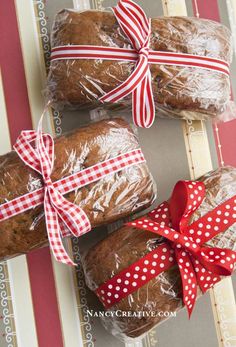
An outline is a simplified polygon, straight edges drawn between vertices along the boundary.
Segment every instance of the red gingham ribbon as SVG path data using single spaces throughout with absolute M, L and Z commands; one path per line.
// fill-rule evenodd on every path
M 188 223 L 190 217 L 203 201 L 205 194 L 205 189 L 204 184 L 200 182 L 184 181 L 179 181 L 174 188 L 170 202 L 165 202 L 149 213 L 148 218 L 144 217 L 129 223 L 128 225 L 153 232 L 163 237 L 163 243 L 159 246 L 100 286 L 96 291 L 98 296 L 106 308 L 112 306 L 147 283 L 151 280 L 177 263 L 181 274 L 183 289 L 183 301 L 187 308 L 190 317 L 196 300 L 197 294 L 197 284 L 204 293 L 222 278 L 219 276 L 228 276 L 232 274 L 236 260 L 236 252 L 229 249 L 224 249 L 203 245 L 208 241 L 218 234 L 225 231 L 236 222 L 236 195 L 206 214 L 190 225 Z
M 73 235 L 77 237 L 91 230 L 91 225 L 84 211 L 78 206 L 70 202 L 63 197 L 64 194 L 71 192 L 86 185 L 94 182 L 108 175 L 119 171 L 130 166 L 145 162 L 141 149 L 133 150 L 102 162 L 54 182 L 52 182 L 50 177 L 52 172 L 54 160 L 54 142 L 51 136 L 42 132 L 42 117 L 37 131 L 22 131 L 14 146 L 15 150 L 26 165 L 30 167 L 41 175 L 44 183 L 44 187 L 24 195 L 0 205 L 0 222 L 40 205 L 44 204 L 45 219 L 50 246 L 57 261 L 70 265 L 75 265 L 66 252 L 63 245 L 61 237 Z M 32 146 L 32 142 L 35 142 L 35 147 Z
M 100 102 L 108 102 L 115 103 L 132 93 L 133 117 L 134 123 L 138 126 L 148 128 L 153 124 L 155 117 L 155 109 L 152 88 L 152 79 L 150 69 L 150 64 L 159 64 L 202 68 L 219 72 L 229 76 L 229 64 L 224 60 L 208 57 L 181 53 L 154 51 L 149 49 L 149 43 L 151 32 L 151 20 L 147 18 L 141 7 L 130 0 L 120 0 L 117 5 L 113 10 L 115 16 L 120 26 L 132 45 L 132 49 L 115 47 L 76 45 L 58 46 L 53 48 L 51 54 L 51 60 L 76 59 L 97 59 L 136 62 L 135 69 L 125 82 L 113 90 L 107 93 L 100 98 Z

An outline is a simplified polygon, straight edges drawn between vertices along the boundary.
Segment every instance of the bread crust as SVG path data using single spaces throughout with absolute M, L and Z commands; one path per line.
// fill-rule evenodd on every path
M 89 288 L 94 291 L 102 284 L 112 277 L 120 272 L 158 246 L 163 243 L 163 239 L 155 234 L 145 230 L 141 230 L 134 227 L 126 226 L 111 234 L 91 249 L 83 260 L 84 271 L 86 282 Z M 169 270 L 162 273 L 140 288 L 135 292 L 124 298 L 118 303 L 111 308 L 111 310 L 117 310 L 137 312 L 138 311 L 173 312 L 177 311 L 183 307 L 182 298 L 182 284 L 178 267 L 174 266 Z M 224 167 L 203 176 L 199 180 L 205 183 L 206 189 L 206 195 L 202 204 L 192 216 L 192 221 L 196 220 L 220 204 L 229 199 L 236 194 L 236 169 L 231 167 Z M 160 323 L 166 318 L 161 316 L 136 318 L 137 317 L 121 317 L 113 316 L 103 322 L 115 335 L 133 337 L 138 337 L 156 325 Z M 226 231 L 216 236 L 206 244 L 222 248 L 236 249 L 236 223 Z
M 66 195 L 68 200 L 80 206 L 87 215 L 93 227 L 109 223 L 149 206 L 155 198 L 156 192 L 155 184 L 145 162 L 125 169 L 117 173 L 108 176 L 98 181 L 77 189 L 73 192 Z M 119 118 L 111 120 L 104 120 L 79 129 L 55 139 L 55 159 L 53 171 L 51 176 L 52 182 L 84 169 L 103 161 L 139 147 L 137 139 L 131 128 L 125 120 Z M 0 260 L 20 254 L 26 253 L 33 249 L 38 248 L 48 243 L 43 213 L 43 206 L 41 206 L 0 222 Z M 42 187 L 42 181 L 39 174 L 26 166 L 16 153 L 13 151 L 0 157 L 0 204 Z
M 183 110 L 203 113 L 198 118 L 211 118 L 223 112 L 230 97 L 230 85 L 229 78 L 221 73 L 200 68 L 160 65 L 151 64 L 152 84 L 156 109 L 160 111 L 162 109 L 171 111 L 164 116 L 173 116 L 172 110 L 175 112 L 175 117 L 181 117 L 177 112 Z M 77 108 L 82 106 L 89 107 L 99 106 L 98 98 L 115 88 L 128 78 L 134 68 L 134 63 L 117 61 L 110 61 L 98 59 L 94 60 L 72 60 L 53 61 L 49 72 L 47 94 L 54 107 L 60 109 L 64 107 Z M 186 17 L 159 17 L 151 20 L 152 30 L 150 41 L 150 48 L 154 50 L 187 53 L 222 59 L 230 64 L 232 55 L 230 31 L 224 25 L 209 20 Z M 51 41 L 52 47 L 63 45 L 85 45 L 106 46 L 126 48 L 132 46 L 120 28 L 113 14 L 108 12 L 90 10 L 82 12 L 77 12 L 73 10 L 62 10 L 56 17 L 53 28 Z M 131 97 L 127 96 L 120 104 L 127 106 L 131 105 Z M 184 114 L 187 118 L 193 115 Z

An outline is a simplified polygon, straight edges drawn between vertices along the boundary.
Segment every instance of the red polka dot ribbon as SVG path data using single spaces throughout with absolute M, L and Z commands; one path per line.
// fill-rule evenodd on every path
M 54 157 L 54 142 L 51 136 L 42 132 L 42 116 L 37 131 L 22 131 L 15 144 L 14 149 L 26 165 L 41 175 L 43 183 L 43 187 L 30 192 L 24 195 L 0 205 L 0 222 L 7 219 L 43 204 L 49 243 L 52 251 L 57 261 L 70 265 L 75 265 L 68 255 L 63 245 L 62 236 L 73 236 L 78 237 L 91 230 L 90 222 L 84 211 L 77 205 L 67 200 L 63 195 L 70 192 L 97 181 L 111 174 L 113 174 L 131 166 L 146 162 L 140 148 L 122 154 L 65 177 L 53 183 L 50 177 L 53 169 Z
M 169 65 L 189 67 L 194 67 L 216 71 L 225 74 L 229 77 L 229 64 L 223 60 L 210 57 L 174 52 L 153 51 L 149 48 L 149 44 L 151 32 L 151 20 L 147 18 L 142 8 L 131 0 L 120 0 L 117 5 L 113 8 L 113 12 L 123 32 L 129 40 L 132 48 L 82 45 L 73 45 L 59 46 L 52 48 L 51 57 L 51 61 L 73 59 L 97 59 L 132 62 L 136 63 L 134 70 L 127 80 L 113 90 L 107 93 L 100 98 L 100 102 L 116 103 L 132 93 L 133 117 L 134 122 L 137 126 L 148 128 L 153 124 L 155 117 L 155 108 L 152 87 L 152 78 L 150 70 L 150 64 Z
M 236 222 L 236 196 L 233 197 L 215 208 L 196 221 L 189 225 L 189 219 L 193 213 L 201 204 L 205 196 L 205 189 L 204 184 L 200 182 L 184 181 L 179 181 L 174 188 L 170 201 L 162 203 L 156 209 L 149 213 L 148 217 L 144 217 L 129 223 L 128 225 L 155 233 L 165 238 L 164 243 L 156 248 L 100 286 L 96 292 L 105 307 L 109 308 L 144 285 L 151 280 L 177 263 L 181 274 L 183 289 L 183 301 L 186 306 L 190 317 L 196 300 L 197 294 L 197 284 L 203 292 L 205 292 L 221 279 L 221 276 L 228 276 L 232 274 L 236 260 L 236 252 L 229 249 L 223 249 L 214 247 L 210 247 L 204 244 L 218 234 L 225 231 Z

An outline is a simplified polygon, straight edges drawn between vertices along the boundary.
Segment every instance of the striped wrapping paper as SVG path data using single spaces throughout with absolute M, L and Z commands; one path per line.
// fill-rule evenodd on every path
M 89 317 L 87 310 L 91 302 L 99 308 L 95 297 L 86 290 L 80 262 L 80 253 L 92 243 L 91 239 L 101 238 L 106 233 L 104 229 L 80 240 L 68 241 L 68 247 L 79 264 L 78 268 L 74 269 L 58 264 L 52 259 L 49 249 L 45 248 L 0 264 L 0 347 L 51 347 L 114 346 L 125 346 L 106 332 L 98 319 Z M 49 30 L 55 13 L 62 7 L 76 7 L 80 9 L 92 7 L 101 9 L 106 6 L 114 5 L 116 1 L 100 0 L 62 0 L 58 1 L 54 0 L 9 0 L 0 2 L 0 36 L 1 40 L 0 61 L 0 132 L 0 154 L 9 151 L 19 133 L 23 129 L 35 128 L 44 106 L 44 101 L 41 92 L 45 85 L 46 71 L 48 67 L 50 47 L 49 42 Z M 181 178 L 193 178 L 219 164 L 227 164 L 236 165 L 235 146 L 236 148 L 236 121 L 206 127 L 200 122 L 185 122 L 171 121 L 159 120 L 149 131 L 150 136 L 146 136 L 146 130 L 140 130 L 140 136 L 146 156 L 152 170 L 159 182 L 159 201 L 163 200 L 175 182 Z M 196 346 L 202 345 L 195 327 L 198 323 L 204 336 L 205 321 L 201 319 L 204 315 L 210 322 L 205 337 L 208 347 L 215 347 L 217 343 L 209 297 L 206 296 L 198 305 L 199 309 L 188 324 L 186 317 L 181 313 L 178 322 L 174 319 L 163 324 L 163 328 L 155 329 L 144 338 L 134 343 L 127 343 L 127 346 L 157 346 L 164 347 L 175 346 L 188 346 L 189 336 L 196 340 Z M 182 14 L 186 9 L 189 14 L 221 21 L 232 28 L 236 40 L 236 0 L 219 1 L 215 0 L 155 0 L 138 1 L 149 15 L 160 15 L 164 13 Z M 48 118 L 47 130 L 56 135 L 79 124 L 80 120 L 76 120 L 71 114 L 65 113 L 62 120 L 55 111 Z M 217 335 L 222 346 L 236 346 L 236 342 L 227 337 L 227 323 L 225 336 Z M 190 325 L 187 333 L 176 341 L 175 336 L 180 328 L 186 324 Z M 236 94 L 236 86 L 233 78 L 236 74 L 236 66 L 232 70 L 232 94 Z M 171 152 L 170 148 L 177 148 L 177 152 L 181 154 L 181 163 L 176 160 L 176 154 Z M 171 334 L 167 340 L 165 329 L 172 327 L 174 341 Z M 173 164 L 172 169 L 163 168 L 170 160 Z M 88 119 L 91 115 L 84 113 L 82 117 Z M 166 131 L 168 141 L 162 137 Z M 156 148 L 162 148 L 158 154 Z M 92 113 L 93 118 L 98 117 Z M 161 161 L 162 167 L 158 168 Z

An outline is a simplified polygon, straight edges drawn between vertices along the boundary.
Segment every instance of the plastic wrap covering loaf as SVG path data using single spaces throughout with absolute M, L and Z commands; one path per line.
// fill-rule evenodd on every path
M 148 206 L 154 201 L 156 192 L 155 185 L 146 164 L 142 163 L 125 168 L 121 171 L 109 175 L 102 179 L 78 189 L 66 195 L 67 199 L 79 205 L 87 215 L 93 227 L 108 223 L 130 214 Z M 54 168 L 51 176 L 52 182 L 96 164 L 130 151 L 139 147 L 137 138 L 127 123 L 123 119 L 104 120 L 79 129 L 55 139 L 55 159 Z M 18 255 L 47 244 L 47 236 L 42 206 L 14 216 L 0 223 L 0 259 L 11 257 Z M 38 174 L 25 165 L 15 152 L 13 151 L 0 157 L 0 204 L 10 200 L 41 187 L 42 182 Z
M 160 115 L 167 117 L 206 119 L 215 117 L 224 111 L 229 100 L 230 94 L 230 84 L 229 77 L 222 73 L 201 68 L 195 67 L 172 66 L 151 64 L 152 86 L 154 94 L 155 106 Z M 135 63 L 122 61 L 111 61 L 99 59 L 70 60 L 66 59 L 52 61 L 48 79 L 47 96 L 55 108 L 60 109 L 64 107 L 77 108 L 82 106 L 95 107 L 99 105 L 98 98 L 116 87 L 126 80 L 133 70 Z M 161 17 L 152 20 L 152 31 L 150 41 L 150 50 L 186 53 L 221 59 L 230 63 L 232 53 L 230 32 L 225 26 L 209 20 L 183 17 Z M 56 17 L 53 27 L 51 43 L 53 47 L 67 45 L 87 45 L 132 48 L 127 38 L 123 33 L 113 14 L 109 12 L 93 11 L 78 12 L 73 10 L 62 10 Z M 131 95 L 122 100 L 122 106 L 131 106 Z M 183 113 L 179 111 L 189 111 L 189 113 Z
M 132 294 L 128 295 L 117 304 L 110 309 L 111 311 L 118 310 L 129 312 L 137 312 L 142 311 L 158 313 L 162 312 L 163 315 L 135 317 L 115 316 L 104 317 L 104 325 L 115 335 L 121 337 L 136 337 L 146 332 L 151 328 L 165 319 L 164 312 L 170 313 L 174 312 L 183 307 L 182 300 L 182 284 L 178 268 L 175 266 L 169 270 L 162 273 Z M 153 233 L 133 227 L 125 226 L 110 235 L 91 249 L 84 259 L 84 270 L 87 284 L 90 289 L 94 291 L 102 284 L 115 275 L 135 262 L 149 252 L 163 243 L 162 238 Z M 229 167 L 219 169 L 204 176 L 200 179 L 206 185 L 206 198 L 191 219 L 196 220 L 211 210 L 236 194 L 236 169 Z M 236 249 L 236 224 L 235 224 L 225 232 L 218 235 L 211 240 L 207 245 L 225 248 Z

